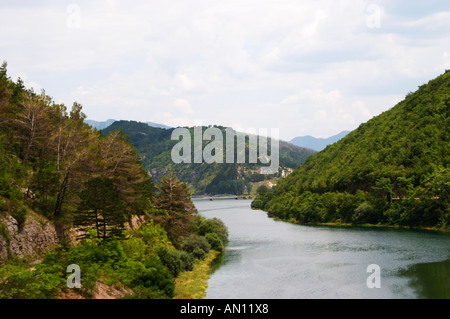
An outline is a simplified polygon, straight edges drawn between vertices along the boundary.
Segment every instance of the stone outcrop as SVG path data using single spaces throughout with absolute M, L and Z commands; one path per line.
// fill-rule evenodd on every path
M 80 233 L 77 229 L 73 228 L 58 232 L 54 224 L 50 222 L 40 215 L 28 213 L 24 225 L 19 229 L 18 221 L 8 214 L 0 215 L 0 260 L 6 260 L 14 256 L 21 257 L 19 258 L 28 257 L 35 259 L 42 257 L 45 252 L 52 249 L 59 243 L 60 239 L 57 233 L 62 233 L 65 240 L 73 245 L 77 244 L 77 239 Z M 125 225 L 126 229 L 137 229 L 145 221 L 143 217 L 133 216 L 129 222 Z
M 24 224 L 20 228 L 16 219 L 6 213 L 0 216 L 0 265 L 2 260 L 6 260 L 14 256 L 21 258 L 30 257 L 33 259 L 38 259 L 44 255 L 46 251 L 50 250 L 58 244 L 61 238 L 58 234 L 62 233 L 65 240 L 73 245 L 77 244 L 77 239 L 80 232 L 73 228 L 58 232 L 54 224 L 45 219 L 45 217 L 32 213 L 28 213 Z M 142 217 L 134 216 L 125 225 L 126 229 L 137 229 L 146 220 Z
M 29 213 L 26 217 L 24 224 L 19 228 L 18 221 L 8 214 L 0 215 L 0 260 L 5 260 L 15 256 L 22 258 L 25 257 L 30 257 L 36 259 L 41 257 L 47 251 L 52 249 L 59 241 L 56 229 L 54 225 L 41 216 L 35 216 Z
M 60 299 L 121 299 L 128 295 L 133 295 L 133 290 L 130 289 L 121 284 L 113 285 L 115 286 L 107 285 L 99 281 L 95 283 L 93 294 L 91 297 L 85 297 L 79 289 L 69 289 L 61 292 L 58 297 Z

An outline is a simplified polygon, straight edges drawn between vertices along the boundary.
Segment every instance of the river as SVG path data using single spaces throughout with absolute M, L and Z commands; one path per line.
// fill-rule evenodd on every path
M 337 299 L 356 298 L 360 299 L 387 298 L 391 299 L 398 298 L 406 299 L 415 298 L 450 298 L 450 234 L 429 231 L 369 228 L 346 228 L 322 226 L 307 226 L 297 225 L 269 218 L 264 211 L 250 209 L 251 200 L 199 200 L 193 201 L 200 215 L 210 218 L 217 217 L 225 223 L 229 231 L 229 242 L 221 262 L 212 273 L 208 285 L 206 299 L 319 299 L 326 298 Z M 379 268 L 368 269 L 369 264 Z

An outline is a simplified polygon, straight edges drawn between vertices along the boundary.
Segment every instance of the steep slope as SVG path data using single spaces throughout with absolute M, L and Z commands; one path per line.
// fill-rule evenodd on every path
M 279 141 L 279 160 L 280 168 L 276 174 L 265 175 L 260 173 L 261 163 L 251 164 L 247 162 L 243 164 L 225 163 L 221 164 L 215 163 L 210 164 L 204 163 L 188 163 L 175 164 L 171 158 L 171 149 L 179 142 L 171 139 L 172 129 L 163 129 L 151 127 L 143 123 L 132 121 L 117 121 L 102 131 L 106 136 L 110 131 L 120 130 L 129 137 L 129 142 L 133 143 L 140 155 L 145 168 L 150 172 L 156 182 L 169 171 L 174 171 L 180 180 L 189 183 L 194 194 L 233 194 L 240 195 L 250 191 L 253 183 L 284 176 L 300 165 L 310 156 L 317 153 L 313 150 L 301 148 L 283 141 Z M 246 154 L 250 153 L 248 142 L 245 147 Z M 193 128 L 188 128 L 193 136 Z M 225 127 L 219 127 L 224 133 Z M 203 142 L 204 147 L 209 142 Z
M 363 124 L 338 142 L 329 146 L 323 151 L 311 157 L 288 177 L 280 181 L 275 192 L 260 195 L 253 203 L 253 207 L 263 209 L 276 216 L 286 219 L 292 219 L 302 223 L 320 222 L 371 223 L 396 224 L 414 226 L 436 226 L 447 227 L 450 218 L 449 214 L 450 173 L 448 166 L 450 159 L 450 117 L 450 72 L 447 72 L 419 88 L 415 93 L 409 93 L 404 100 L 391 109 Z
M 332 144 L 338 141 L 350 133 L 350 131 L 344 131 L 337 134 L 336 135 L 326 138 L 318 138 L 311 136 L 301 136 L 293 138 L 290 142 L 292 144 L 296 145 L 300 147 L 309 148 L 314 150 L 318 152 L 326 148 L 327 146 Z

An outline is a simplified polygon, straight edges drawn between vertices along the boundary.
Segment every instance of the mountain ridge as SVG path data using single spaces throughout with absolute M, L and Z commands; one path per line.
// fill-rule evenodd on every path
M 296 137 L 290 140 L 289 143 L 302 147 L 309 148 L 314 150 L 318 152 L 326 148 L 326 146 L 330 145 L 338 141 L 350 133 L 350 131 L 343 131 L 335 135 L 325 138 L 317 138 L 311 135 L 301 136 Z
M 118 120 L 113 119 L 109 119 L 105 121 L 98 121 L 90 119 L 85 119 L 85 121 L 84 122 L 97 129 L 97 130 L 101 130 L 106 128 L 111 125 Z M 169 129 L 172 128 L 166 125 L 152 122 L 151 122 L 141 122 L 153 127 L 154 127 L 166 129 Z
M 227 193 L 238 195 L 250 193 L 255 184 L 284 176 L 290 173 L 310 156 L 316 153 L 315 151 L 299 147 L 284 141 L 279 141 L 280 152 L 279 157 L 280 168 L 276 174 L 265 175 L 260 173 L 261 164 L 238 163 L 214 163 L 208 164 L 204 162 L 200 163 L 186 163 L 174 164 L 171 158 L 171 149 L 179 142 L 171 139 L 172 129 L 154 128 L 136 121 L 118 121 L 101 131 L 105 136 L 112 131 L 120 130 L 129 137 L 129 142 L 133 144 L 140 155 L 144 166 L 156 182 L 164 175 L 173 170 L 179 179 L 189 184 L 194 194 L 220 194 Z M 245 145 L 246 154 L 249 152 L 249 144 Z M 223 133 L 226 127 L 217 126 Z M 193 136 L 193 128 L 188 128 Z

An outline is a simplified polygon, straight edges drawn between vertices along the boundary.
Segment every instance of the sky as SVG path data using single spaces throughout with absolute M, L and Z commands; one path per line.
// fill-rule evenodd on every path
M 450 68 L 450 1 L 362 0 L 235 0 L 105 1 L 42 1 L 0 0 L 0 60 L 8 62 L 8 75 L 15 80 L 20 77 L 27 87 L 39 92 L 43 89 L 57 103 L 63 103 L 70 108 L 75 101 L 83 105 L 83 111 L 90 120 L 118 119 L 160 123 L 171 126 L 214 125 L 230 126 L 238 130 L 278 129 L 280 138 L 288 141 L 297 136 L 329 137 L 345 130 L 352 130 L 373 117 L 391 108 L 408 94 Z

